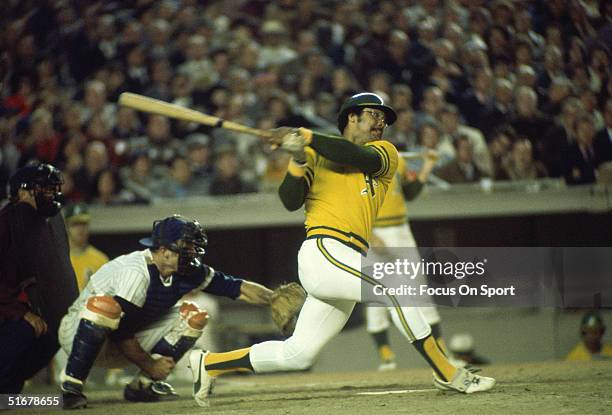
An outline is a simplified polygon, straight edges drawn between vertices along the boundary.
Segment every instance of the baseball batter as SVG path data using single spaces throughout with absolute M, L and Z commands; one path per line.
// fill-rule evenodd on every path
M 406 200 L 413 200 L 418 196 L 427 180 L 439 157 L 438 152 L 430 151 L 423 154 L 423 166 L 417 175 L 409 171 L 403 158 L 399 158 L 398 167 L 374 225 L 371 242 L 372 248 L 380 248 L 370 250 L 368 254 L 371 258 L 371 262 L 383 262 L 390 259 L 385 257 L 385 248 L 416 248 L 416 243 L 411 231 L 407 218 Z M 396 369 L 395 355 L 390 346 L 388 335 L 388 330 L 390 325 L 388 308 L 373 305 L 366 308 L 366 328 L 372 337 L 377 347 L 380 361 L 379 371 Z M 432 334 L 440 346 L 444 351 L 444 345 L 441 336 L 440 317 L 435 306 L 419 308 L 432 330 Z
M 397 168 L 399 154 L 391 143 L 382 139 L 384 128 L 396 120 L 396 112 L 374 93 L 363 93 L 352 96 L 344 102 L 338 116 L 338 126 L 344 137 L 328 136 L 305 129 L 293 130 L 285 128 L 277 129 L 271 141 L 292 154 L 287 173 L 279 189 L 280 198 L 287 209 L 296 210 L 305 204 L 307 236 L 298 254 L 299 278 L 308 295 L 299 315 L 293 335 L 284 341 L 267 341 L 244 349 L 223 353 L 213 353 L 194 350 L 189 355 L 190 365 L 194 374 L 194 398 L 200 405 L 205 406 L 213 378 L 223 373 L 239 371 L 252 371 L 259 373 L 277 371 L 300 370 L 310 367 L 325 344 L 342 330 L 357 301 L 361 301 L 361 285 L 365 283 L 375 285 L 377 281 L 361 272 L 361 256 L 367 253 L 373 225 Z M 396 298 L 392 297 L 392 317 L 395 324 L 408 341 L 412 342 L 434 370 L 434 381 L 440 388 L 467 393 L 489 390 L 495 383 L 495 379 L 478 376 L 452 365 L 438 346 L 419 308 L 400 307 Z

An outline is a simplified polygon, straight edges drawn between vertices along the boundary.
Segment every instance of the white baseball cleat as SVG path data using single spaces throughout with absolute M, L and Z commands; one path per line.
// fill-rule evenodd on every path
M 207 374 L 204 361 L 206 355 L 210 352 L 197 349 L 193 349 L 189 355 L 189 366 L 192 372 L 193 378 L 193 396 L 198 405 L 204 407 L 208 407 L 209 405 L 208 397 L 210 393 L 214 379 L 215 378 Z
M 496 384 L 496 380 L 493 378 L 476 375 L 463 368 L 459 368 L 454 378 L 449 382 L 445 382 L 441 380 L 434 374 L 434 384 L 438 389 L 448 391 L 454 391 L 468 394 L 490 390 Z

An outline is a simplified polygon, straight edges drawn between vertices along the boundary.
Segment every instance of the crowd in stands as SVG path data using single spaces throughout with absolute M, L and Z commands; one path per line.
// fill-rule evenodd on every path
M 272 189 L 283 175 L 288 156 L 267 150 L 257 138 L 136 112 L 116 104 L 120 92 L 129 91 L 172 102 L 255 127 L 304 126 L 338 134 L 335 117 L 341 102 L 353 93 L 368 90 L 382 95 L 398 112 L 398 121 L 384 133 L 401 150 L 438 149 L 441 154 L 436 176 L 451 183 L 477 181 L 486 176 L 494 180 L 529 180 L 542 177 L 563 177 L 568 184 L 594 183 L 601 165 L 612 159 L 612 81 L 610 74 L 612 35 L 612 2 L 591 0 L 378 0 L 221 0 L 117 0 L 113 1 L 39 0 L 2 0 L 0 23 L 0 193 L 12 171 L 32 160 L 54 163 L 65 175 L 64 192 L 70 201 L 107 204 L 147 203 L 157 198 L 246 193 Z

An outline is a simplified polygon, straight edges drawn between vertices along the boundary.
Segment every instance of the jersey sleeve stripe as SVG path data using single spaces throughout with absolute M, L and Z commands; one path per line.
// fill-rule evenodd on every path
M 372 146 L 373 149 L 379 154 L 381 161 L 381 168 L 372 175 L 376 177 L 385 175 L 388 172 L 389 168 L 389 157 L 385 150 L 376 146 Z

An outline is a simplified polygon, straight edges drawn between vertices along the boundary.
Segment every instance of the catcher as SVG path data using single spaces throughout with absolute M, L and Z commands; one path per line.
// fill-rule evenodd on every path
M 176 399 L 177 395 L 170 384 L 163 381 L 186 352 L 191 349 L 201 334 L 209 318 L 208 313 L 193 303 L 180 301 L 185 294 L 199 290 L 215 295 L 241 300 L 251 304 L 266 305 L 272 301 L 277 304 L 275 315 L 281 316 L 282 326 L 288 330 L 292 319 L 283 289 L 276 294 L 262 285 L 225 274 L 203 263 L 207 237 L 199 222 L 176 215 L 154 222 L 152 236 L 139 241 L 146 249 L 118 257 L 104 265 L 94 274 L 62 320 L 59 330 L 59 339 L 62 347 L 69 356 L 66 366 L 61 375 L 64 409 L 84 408 L 88 403 L 82 389 L 93 365 L 104 367 L 122 367 L 132 362 L 141 370 L 125 388 L 124 396 L 128 401 L 147 402 Z

